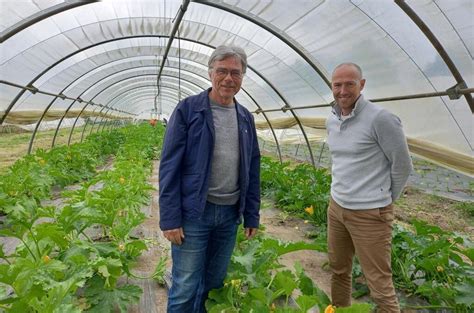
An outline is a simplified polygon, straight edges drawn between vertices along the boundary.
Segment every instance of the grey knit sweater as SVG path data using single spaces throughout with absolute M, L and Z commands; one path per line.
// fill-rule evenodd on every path
M 412 169 L 412 164 L 402 126 L 399 118 L 381 107 L 368 101 L 361 95 L 358 99 L 350 117 L 342 121 L 339 107 L 335 105 L 326 123 L 328 134 L 327 142 L 331 153 L 332 163 L 332 175 L 331 196 L 341 206 L 348 209 L 369 209 L 383 207 L 393 202 L 399 197 Z
M 211 164 L 211 172 L 209 184 L 208 201 L 221 205 L 234 205 L 238 200 L 240 195 L 239 182 L 239 164 L 240 160 L 239 147 L 238 125 L 235 104 L 229 105 L 222 105 L 210 99 L 210 106 L 212 111 L 215 134 L 215 140 L 213 154 L 213 158 Z

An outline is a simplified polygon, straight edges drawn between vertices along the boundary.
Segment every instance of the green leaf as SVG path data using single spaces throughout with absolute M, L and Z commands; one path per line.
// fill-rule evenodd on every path
M 270 290 L 262 288 L 256 288 L 248 291 L 248 295 L 258 301 L 264 304 L 269 305 L 271 301 L 272 292 Z
M 262 243 L 262 249 L 267 250 L 272 250 L 276 252 L 278 256 L 291 252 L 302 250 L 317 250 L 317 245 L 303 242 L 302 241 L 296 242 L 283 242 L 279 240 L 271 238 L 265 238 Z
M 471 262 L 474 262 L 474 248 L 468 248 L 462 251 L 464 255 L 465 255 L 469 258 Z
M 278 272 L 275 276 L 273 283 L 274 287 L 278 290 L 283 290 L 283 291 L 286 296 L 290 296 L 297 286 L 295 282 L 295 278 L 293 274 L 289 270 L 285 270 L 285 271 Z
M 304 270 L 299 262 L 298 262 L 294 265 L 296 273 L 299 279 L 298 282 L 298 286 L 301 291 L 304 295 L 312 295 L 314 291 L 314 285 L 312 280 L 305 274 Z
M 60 249 L 65 249 L 68 245 L 68 240 L 66 239 L 66 235 L 57 224 L 47 223 L 42 223 L 34 226 L 34 231 L 37 242 L 44 241 L 52 245 L 56 244 Z
M 120 259 L 110 258 L 102 258 L 94 262 L 96 269 L 100 275 L 105 279 L 105 283 L 104 287 L 109 289 L 114 288 L 118 279 L 122 273 L 122 264 Z
M 318 303 L 318 301 L 314 297 L 307 295 L 300 295 L 296 300 L 296 302 L 300 308 L 302 312 L 306 312 Z
M 471 307 L 474 303 L 474 282 L 471 280 L 465 282 L 461 285 L 454 287 L 458 291 L 458 295 L 457 295 L 455 300 L 457 304 L 465 304 Z
M 336 310 L 337 313 L 369 313 L 372 311 L 372 307 L 370 304 L 364 303 L 357 303 L 359 304 L 354 304 L 349 307 L 343 307 L 339 308 L 339 306 Z
M 215 305 L 207 312 L 212 313 L 235 313 L 240 312 L 228 304 L 217 304 L 219 305 Z
M 109 290 L 103 288 L 104 282 L 103 280 L 96 276 L 90 280 L 90 283 L 85 290 L 85 296 L 92 307 L 86 312 L 95 313 L 102 313 L 113 312 L 116 308 L 121 312 L 126 313 L 129 305 L 131 305 L 138 302 L 142 293 L 142 291 L 140 287 L 133 285 L 126 285 Z

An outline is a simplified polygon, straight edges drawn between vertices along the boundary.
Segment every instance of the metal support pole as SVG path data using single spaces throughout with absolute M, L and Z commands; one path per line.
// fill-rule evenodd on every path
M 466 83 L 456 66 L 442 45 L 439 41 L 434 34 L 424 22 L 407 3 L 403 0 L 395 0 L 395 2 L 407 15 L 418 27 L 424 34 L 434 47 L 437 51 L 451 72 L 457 83 L 462 88 L 466 88 Z M 474 113 L 474 102 L 472 97 L 470 93 L 465 93 L 464 96 L 470 108 L 472 113 Z

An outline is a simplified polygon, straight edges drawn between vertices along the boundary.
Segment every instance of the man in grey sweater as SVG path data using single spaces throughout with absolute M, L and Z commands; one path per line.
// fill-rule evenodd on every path
M 406 140 L 399 118 L 386 110 L 364 99 L 361 92 L 365 84 L 360 67 L 353 63 L 344 63 L 337 66 L 333 72 L 331 85 L 335 101 L 332 112 L 327 120 L 328 144 L 332 159 L 332 176 L 331 197 L 328 213 L 328 248 L 330 267 L 332 272 L 331 291 L 333 305 L 342 307 L 351 305 L 351 285 L 352 262 L 355 253 L 358 257 L 373 299 L 377 305 L 378 312 L 400 312 L 392 280 L 391 255 L 392 224 L 394 219 L 393 203 L 401 194 L 412 168 Z

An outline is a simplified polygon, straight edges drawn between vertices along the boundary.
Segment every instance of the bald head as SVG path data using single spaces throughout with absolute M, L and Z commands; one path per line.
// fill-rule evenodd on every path
M 348 67 L 351 68 L 357 72 L 359 80 L 360 78 L 361 80 L 363 76 L 361 67 L 358 65 L 354 63 L 350 62 L 346 62 L 338 65 L 334 68 L 332 75 L 334 76 L 335 72 L 339 69 L 344 67 Z
M 335 68 L 333 72 L 331 86 L 333 93 L 334 99 L 344 115 L 348 115 L 352 111 L 359 96 L 365 85 L 365 79 L 362 78 L 362 70 L 356 63 L 342 63 Z

